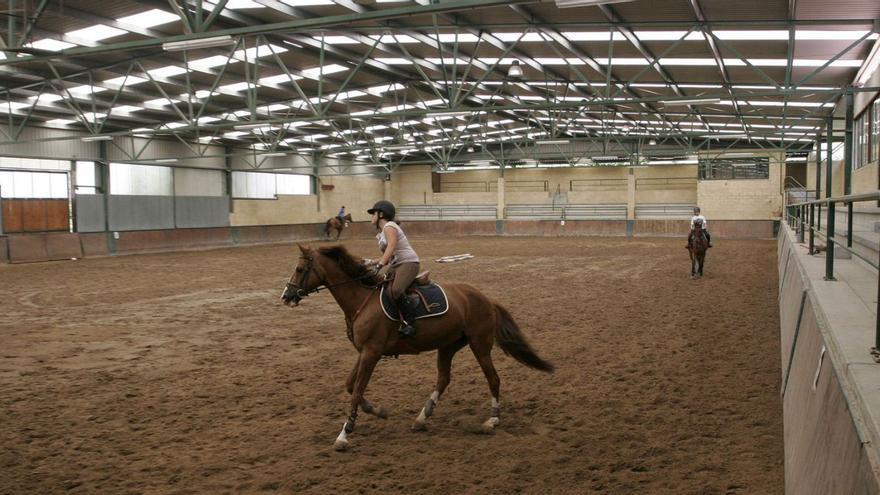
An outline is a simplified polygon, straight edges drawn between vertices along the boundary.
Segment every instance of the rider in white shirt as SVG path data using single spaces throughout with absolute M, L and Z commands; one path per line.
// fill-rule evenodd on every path
M 705 217 L 700 213 L 700 208 L 695 206 L 694 211 L 694 216 L 692 216 L 690 223 L 690 233 L 688 237 L 688 242 L 686 247 L 690 248 L 692 243 L 695 223 L 699 219 L 702 223 L 702 228 L 707 240 L 708 247 L 712 247 L 710 235 L 708 229 L 708 223 Z

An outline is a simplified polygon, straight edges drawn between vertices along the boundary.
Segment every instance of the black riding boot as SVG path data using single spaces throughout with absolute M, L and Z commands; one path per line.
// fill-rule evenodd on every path
M 686 247 L 686 249 L 691 249 L 692 245 L 693 235 L 693 233 L 690 233 L 688 236 Z
M 412 295 L 404 294 L 395 301 L 400 312 L 401 323 L 404 325 L 398 330 L 403 338 L 412 337 L 415 333 L 415 315 L 418 304 L 418 296 Z

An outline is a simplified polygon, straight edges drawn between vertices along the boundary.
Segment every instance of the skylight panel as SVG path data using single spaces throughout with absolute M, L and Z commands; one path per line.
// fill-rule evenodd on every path
M 857 40 L 869 32 L 865 30 L 845 30 L 839 31 L 817 30 L 797 30 L 795 33 L 795 40 Z M 876 33 L 868 37 L 868 39 L 876 39 L 879 37 Z
M 239 62 L 234 58 L 230 60 L 228 57 L 220 55 L 200 59 L 189 61 L 189 67 L 194 70 L 206 70 L 221 66 L 227 63 L 228 59 L 230 65 Z
M 180 100 L 173 100 L 171 101 L 167 98 L 158 98 L 156 99 L 144 101 L 144 105 L 154 107 L 162 107 L 170 105 L 173 103 L 178 103 Z
M 148 82 L 148 79 L 138 77 L 128 75 L 130 76 L 123 76 L 108 80 L 103 81 L 104 85 L 105 84 L 116 86 L 131 86 Z
M 365 90 L 368 93 L 376 96 L 380 96 L 386 92 L 392 91 L 396 91 L 400 90 L 405 89 L 404 85 L 397 83 L 391 84 L 374 86 L 370 87 Z
M 129 105 L 123 105 L 119 106 L 113 106 L 113 113 L 117 113 L 128 114 L 132 112 L 144 110 L 142 107 L 140 107 Z
M 76 46 L 75 44 L 53 39 L 49 38 L 45 38 L 26 45 L 26 46 L 42 50 L 51 51 L 55 52 L 59 51 Z
M 78 86 L 69 88 L 68 90 L 71 94 L 76 95 L 83 95 L 93 93 L 97 93 L 107 91 L 106 88 L 88 85 Z
M 243 61 L 250 61 L 259 58 L 270 56 L 274 53 L 279 54 L 288 51 L 287 49 L 273 44 L 268 44 L 266 45 L 261 45 L 243 50 L 239 50 L 233 53 L 233 58 Z
M 33 96 L 28 99 L 32 101 L 37 105 L 48 105 L 52 103 L 63 99 L 62 95 L 52 94 L 42 94 L 38 96 Z
M 634 31 L 634 35 L 642 41 L 677 41 L 683 37 L 687 41 L 703 41 L 704 39 L 702 32 L 696 31 L 689 33 L 685 31 Z M 614 33 L 617 34 L 621 34 L 621 38 L 623 38 L 622 33 Z M 615 41 L 619 39 L 616 35 L 615 37 Z
M 26 108 L 30 108 L 31 104 L 20 103 L 18 102 L 9 101 L 5 102 L 0 102 L 0 113 L 6 113 L 18 111 Z
M 149 28 L 160 25 L 180 20 L 178 16 L 160 9 L 154 9 L 140 13 L 128 16 L 117 19 L 118 22 L 125 24 L 130 24 L 145 28 Z
M 65 35 L 74 38 L 78 38 L 95 41 L 99 41 L 127 34 L 126 31 L 101 24 L 98 24 L 90 27 L 65 33 Z
M 185 68 L 176 66 L 167 66 L 147 71 L 151 77 L 162 79 L 179 75 L 189 72 Z
M 774 40 L 782 40 L 787 41 L 790 33 L 786 30 L 713 30 L 713 32 L 720 40 L 743 40 L 748 41 L 759 40 L 763 41 Z
M 252 85 L 248 81 L 241 82 L 227 85 L 220 86 L 219 89 L 226 91 L 233 92 L 239 92 L 248 90 Z
M 314 6 L 327 5 L 334 5 L 334 2 L 330 0 L 280 0 L 285 4 L 296 7 Z
M 46 125 L 57 127 L 65 126 L 77 123 L 76 121 L 67 119 L 53 119 L 45 122 Z
M 229 0 L 224 8 L 233 10 L 244 9 L 260 9 L 265 8 L 264 6 L 251 0 Z M 218 2 L 215 0 L 204 0 L 208 3 L 212 4 L 216 4 Z
M 307 78 L 317 80 L 323 76 L 348 70 L 348 68 L 337 64 L 330 64 L 325 66 L 308 69 L 302 71 L 302 75 Z
M 288 83 L 292 80 L 299 80 L 303 77 L 291 74 L 289 77 L 287 74 L 281 74 L 279 75 L 266 77 L 258 80 L 259 83 L 265 85 L 275 85 L 279 84 Z
M 444 34 L 439 34 L 439 41 L 443 43 L 455 43 L 456 41 L 459 43 L 472 43 L 476 42 L 480 39 L 475 35 L 467 33 L 448 33 Z M 433 35 L 430 35 L 430 38 L 437 39 L 437 36 Z
M 375 59 L 375 60 L 381 63 L 389 65 L 408 65 L 412 63 L 409 59 L 405 58 L 389 57 L 379 57 Z

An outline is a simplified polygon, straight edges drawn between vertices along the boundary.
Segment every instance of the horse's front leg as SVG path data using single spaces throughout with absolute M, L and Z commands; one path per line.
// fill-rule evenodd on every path
M 387 419 L 388 415 L 387 411 L 384 408 L 373 405 L 364 397 L 360 406 L 363 412 L 376 416 L 382 419 Z M 353 393 L 360 362 L 360 356 L 346 380 L 346 388 L 349 394 Z
M 357 369 L 357 376 L 354 381 L 354 385 L 350 405 L 350 413 L 345 423 L 334 444 L 334 448 L 338 451 L 343 451 L 347 449 L 349 443 L 347 436 L 353 432 L 357 418 L 358 408 L 364 400 L 364 392 L 378 361 L 381 356 L 381 348 L 365 347 L 361 352 L 358 362 Z

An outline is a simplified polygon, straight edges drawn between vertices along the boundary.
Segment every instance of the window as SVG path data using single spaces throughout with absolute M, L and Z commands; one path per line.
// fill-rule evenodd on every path
M 67 173 L 55 173 L 47 172 L 11 171 L 0 171 L 0 195 L 5 198 L 16 198 L 63 199 L 68 197 Z
M 232 172 L 233 186 L 233 197 L 240 199 L 274 199 L 279 195 L 311 195 L 311 180 L 310 176 L 305 175 L 252 172 Z
M 749 157 L 740 159 L 699 159 L 699 176 L 701 180 L 727 180 L 750 179 L 769 179 L 769 157 Z
M 76 161 L 76 176 L 75 193 L 81 195 L 91 195 L 97 193 L 98 180 L 96 176 L 96 167 L 94 162 L 88 161 Z
M 219 197 L 226 195 L 225 176 L 224 172 L 216 170 L 204 170 L 185 168 L 173 168 L 174 176 L 175 195 L 180 196 L 203 197 Z
M 880 160 L 880 97 L 872 103 L 872 112 L 873 118 L 871 138 L 871 161 L 874 162 Z
M 115 163 L 110 163 L 110 194 L 115 195 L 134 195 L 167 196 L 173 195 L 172 186 L 172 174 L 173 170 L 169 167 Z

